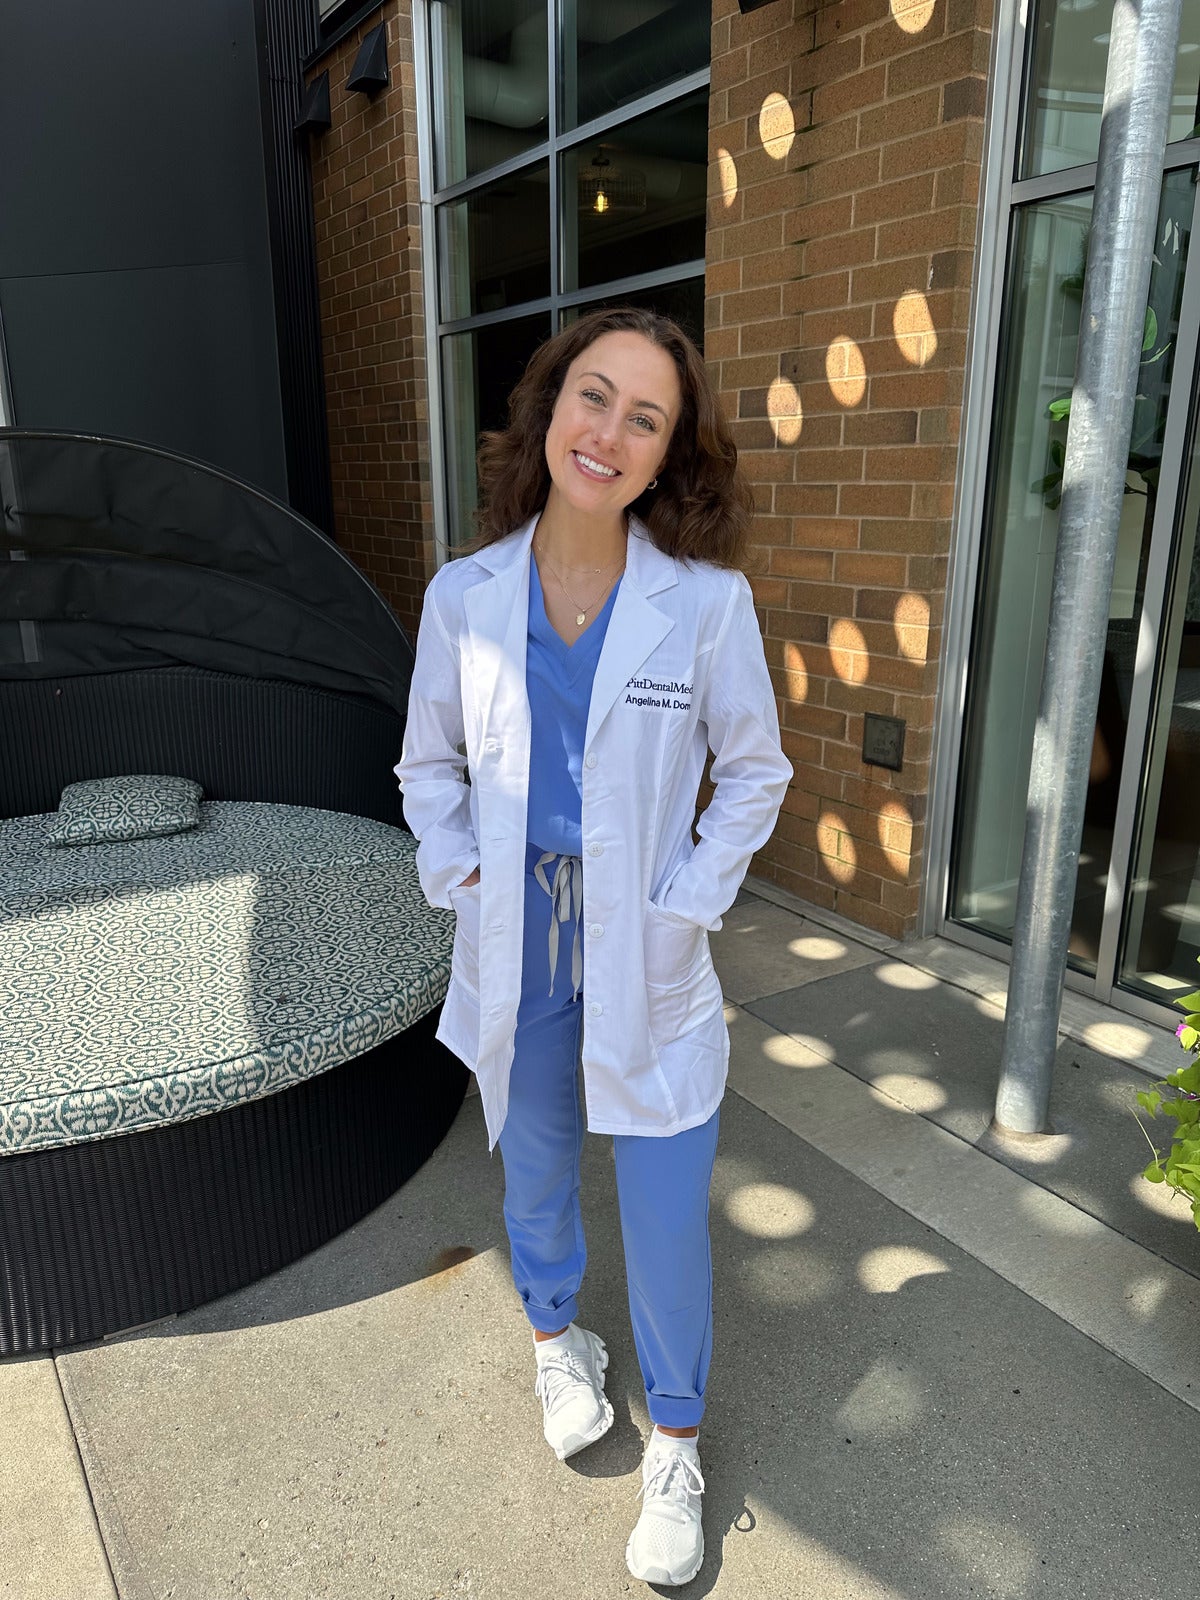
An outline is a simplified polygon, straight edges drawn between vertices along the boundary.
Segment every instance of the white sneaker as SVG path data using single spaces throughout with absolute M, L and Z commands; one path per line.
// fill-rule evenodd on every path
M 613 1424 L 613 1409 L 604 1392 L 605 1374 L 609 1359 L 605 1345 L 598 1336 L 571 1323 L 561 1343 L 556 1341 L 551 1345 L 534 1341 L 538 1371 L 535 1388 L 544 1408 L 544 1436 L 561 1461 L 599 1439 Z
M 704 1545 L 701 1518 L 701 1499 L 704 1487 L 695 1440 L 676 1439 L 654 1431 L 642 1464 L 642 1512 L 627 1544 L 626 1559 L 630 1574 L 646 1582 L 670 1586 L 686 1584 L 696 1576 L 703 1561 Z

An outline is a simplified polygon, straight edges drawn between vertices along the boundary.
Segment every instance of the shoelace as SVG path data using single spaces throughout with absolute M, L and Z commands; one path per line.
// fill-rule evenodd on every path
M 692 1495 L 701 1496 L 706 1486 L 698 1463 L 690 1454 L 682 1451 L 664 1450 L 656 1454 L 650 1471 L 637 1495 L 646 1502 L 653 1498 L 667 1501 L 676 1510 L 680 1521 L 685 1521 L 691 1509 L 690 1500 Z
M 562 1350 L 539 1364 L 535 1387 L 535 1393 L 543 1402 L 548 1411 L 552 1411 L 565 1394 L 567 1386 L 582 1383 L 591 1387 L 591 1378 L 580 1355 L 575 1350 Z

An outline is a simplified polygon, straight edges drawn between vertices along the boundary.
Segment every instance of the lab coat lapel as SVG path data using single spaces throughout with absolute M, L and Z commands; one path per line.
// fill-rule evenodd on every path
M 528 619 L 528 559 L 536 519 L 532 519 L 519 535 L 478 552 L 475 559 L 492 571 L 493 577 L 468 589 L 464 597 L 470 657 L 464 677 L 468 696 L 475 708 L 480 745 L 491 739 L 502 740 L 514 771 L 528 771 L 530 713 L 526 690 L 526 658 Z
M 625 574 L 611 613 L 592 688 L 586 737 L 589 743 L 629 681 L 675 625 L 673 620 L 655 605 L 649 597 L 677 584 L 675 562 L 653 546 L 643 525 L 631 523 Z

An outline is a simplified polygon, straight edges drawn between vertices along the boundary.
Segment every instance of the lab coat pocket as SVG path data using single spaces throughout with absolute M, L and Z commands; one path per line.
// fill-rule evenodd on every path
M 702 1012 L 710 1006 L 705 979 L 709 969 L 706 929 L 648 902 L 644 925 L 645 978 L 650 1031 L 656 1043 L 666 1043 L 676 1038 L 693 1026 Z
M 450 900 L 456 916 L 456 925 L 452 959 L 453 976 L 478 996 L 479 989 L 479 953 L 481 902 L 480 886 L 478 882 L 468 887 L 457 886 L 450 889 Z

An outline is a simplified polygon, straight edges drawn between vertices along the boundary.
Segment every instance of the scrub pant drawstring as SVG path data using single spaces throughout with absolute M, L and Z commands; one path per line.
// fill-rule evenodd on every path
M 548 940 L 550 984 L 548 995 L 553 995 L 559 945 L 559 925 L 574 920 L 571 960 L 572 1000 L 578 997 L 583 975 L 583 964 L 580 927 L 583 903 L 581 858 L 549 851 L 540 855 L 534 866 L 534 875 L 539 885 L 551 899 L 552 904 Z M 558 863 L 552 882 L 547 879 L 545 867 L 557 859 Z

